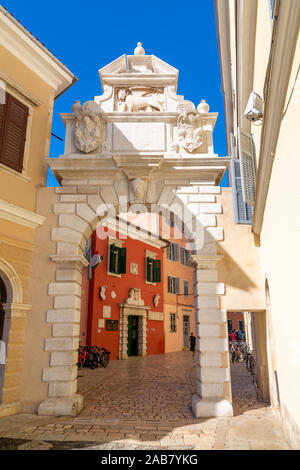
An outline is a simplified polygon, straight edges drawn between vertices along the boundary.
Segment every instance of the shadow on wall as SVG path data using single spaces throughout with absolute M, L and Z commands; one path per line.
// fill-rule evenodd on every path
M 244 311 L 265 310 L 266 306 L 264 287 L 264 281 L 260 262 L 259 247 L 255 247 L 255 240 L 251 225 L 235 224 L 234 219 L 232 189 L 230 188 L 222 188 L 222 194 L 218 196 L 218 200 L 222 205 L 223 209 L 223 213 L 217 216 L 217 220 L 218 226 L 224 229 L 224 240 L 217 243 L 217 253 L 224 256 L 222 261 L 218 264 L 218 282 L 224 282 L 226 286 L 226 296 L 221 300 L 223 308 L 235 311 Z

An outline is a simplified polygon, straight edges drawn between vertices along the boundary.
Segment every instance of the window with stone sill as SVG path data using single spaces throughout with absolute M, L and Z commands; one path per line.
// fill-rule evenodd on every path
M 169 244 L 167 247 L 167 258 L 170 260 L 174 261 L 178 261 L 179 259 L 179 245 L 174 243 L 169 243 Z
M 113 243 L 109 245 L 109 265 L 108 269 L 109 273 L 116 274 L 125 274 L 126 272 L 126 248 L 124 248 L 117 246 Z
M 184 296 L 188 296 L 189 294 L 189 285 L 188 280 L 183 280 L 183 292 Z
M 150 257 L 146 257 L 146 278 L 147 282 L 155 283 L 160 282 L 161 282 L 161 261 L 159 260 L 154 259 Z
M 180 252 L 181 264 L 185 265 L 183 266 L 188 266 L 189 264 L 189 250 L 185 249 L 184 247 L 180 247 Z
M 174 294 L 179 294 L 180 288 L 180 282 L 179 278 L 177 278 L 173 276 L 168 276 L 168 292 Z

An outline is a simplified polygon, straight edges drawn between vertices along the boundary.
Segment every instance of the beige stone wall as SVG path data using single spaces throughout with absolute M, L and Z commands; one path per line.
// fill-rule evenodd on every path
M 260 254 L 260 249 L 255 244 L 253 233 L 251 231 L 251 225 L 235 224 L 234 220 L 232 190 L 231 188 L 222 188 L 222 195 L 217 197 L 223 208 L 223 213 L 217 215 L 218 225 L 224 229 L 224 241 L 217 241 L 217 252 L 225 257 L 218 265 L 218 281 L 226 284 L 226 295 L 221 297 L 221 308 L 231 311 L 260 311 L 265 310 L 264 280 L 261 269 Z
M 54 188 L 40 188 L 37 193 L 37 212 L 47 217 L 43 225 L 36 230 L 34 243 L 35 247 L 32 260 L 31 273 L 31 281 L 29 294 L 31 306 L 30 314 L 28 317 L 25 342 L 24 361 L 24 366 L 22 372 L 22 385 L 21 408 L 22 412 L 36 412 L 38 406 L 47 396 L 47 391 L 48 384 L 41 380 L 43 368 L 49 366 L 50 357 L 49 352 L 45 352 L 45 338 L 51 337 L 51 324 L 46 322 L 46 312 L 53 307 L 53 297 L 48 295 L 48 283 L 55 281 L 55 274 L 56 266 L 51 260 L 49 256 L 55 252 L 55 242 L 51 241 L 51 228 L 57 225 L 57 215 L 53 213 L 53 203 L 58 202 L 58 196 L 55 192 Z
M 48 156 L 51 132 L 53 101 L 54 93 L 50 86 L 34 73 L 6 49 L 0 45 L 0 63 L 1 79 L 4 83 L 7 91 L 28 106 L 29 112 L 22 174 L 0 164 L 0 201 L 11 205 L 11 213 L 4 214 L 0 221 L 0 275 L 4 280 L 8 289 L 12 291 L 5 308 L 5 326 L 4 337 L 7 347 L 6 367 L 1 370 L 0 385 L 2 392 L 2 398 L 0 406 L 0 416 L 7 415 L 18 412 L 20 408 L 20 399 L 23 399 L 22 372 L 27 381 L 32 380 L 35 361 L 34 356 L 24 355 L 24 348 L 25 332 L 29 318 L 29 328 L 32 320 L 30 308 L 31 297 L 29 292 L 30 284 L 32 254 L 35 242 L 35 229 L 27 226 L 22 219 L 22 210 L 17 223 L 18 208 L 27 210 L 29 219 L 35 220 L 35 212 L 39 213 L 36 203 L 36 191 L 38 187 L 46 184 L 46 172 L 45 157 Z M 32 342 L 38 341 L 39 324 L 36 324 L 32 332 Z M 38 271 L 38 266 L 33 270 L 37 279 L 46 275 L 47 271 Z M 36 295 L 41 295 L 42 291 L 36 291 Z M 27 342 L 27 349 L 31 347 Z M 48 233 L 46 239 L 50 238 Z

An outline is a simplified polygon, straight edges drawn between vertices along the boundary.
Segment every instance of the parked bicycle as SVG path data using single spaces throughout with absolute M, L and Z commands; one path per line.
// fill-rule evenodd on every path
M 98 366 L 105 367 L 109 364 L 111 352 L 106 349 L 107 348 L 102 348 L 98 346 L 93 346 L 89 347 L 80 345 L 78 349 L 78 360 L 77 364 L 78 368 L 87 367 L 94 369 L 98 367 Z

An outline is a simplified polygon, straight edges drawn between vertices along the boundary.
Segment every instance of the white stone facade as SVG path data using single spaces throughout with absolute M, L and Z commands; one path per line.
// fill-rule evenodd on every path
M 73 113 L 61 115 L 66 127 L 65 154 L 58 159 L 49 159 L 49 165 L 62 185 L 55 190 L 60 199 L 52 209 L 58 216 L 58 227 L 53 227 L 51 237 L 56 243 L 56 251 L 51 258 L 57 265 L 56 282 L 49 285 L 48 294 L 53 297 L 53 308 L 47 314 L 47 321 L 52 324 L 52 337 L 46 339 L 45 349 L 50 352 L 50 366 L 43 371 L 43 380 L 49 383 L 48 400 L 40 405 L 40 414 L 70 414 L 70 400 L 75 402 L 71 414 L 79 413 L 83 398 L 76 394 L 76 367 L 80 316 L 81 270 L 86 263 L 82 253 L 88 238 L 104 218 L 111 220 L 121 212 L 137 211 L 142 207 L 151 211 L 172 211 L 184 223 L 186 238 L 194 238 L 191 247 L 195 272 L 195 279 L 198 364 L 198 394 L 193 400 L 193 408 L 196 416 L 213 416 L 212 410 L 217 408 L 217 413 L 232 413 L 228 359 L 226 315 L 219 308 L 218 298 L 225 293 L 225 286 L 217 282 L 217 264 L 221 258 L 217 254 L 217 241 L 225 237 L 222 228 L 216 226 L 216 214 L 222 213 L 222 206 L 216 202 L 216 195 L 220 194 L 219 184 L 228 165 L 227 158 L 220 159 L 214 154 L 212 135 L 217 113 L 210 113 L 203 103 L 197 108 L 176 94 L 178 71 L 154 56 L 139 55 L 123 56 L 99 71 L 104 94 L 82 106 L 78 103 L 72 107 Z M 131 305 L 145 321 L 139 322 L 143 331 L 141 335 L 140 354 L 146 354 L 146 314 L 150 307 Z M 122 316 L 123 343 L 127 342 L 126 327 L 128 304 L 122 304 Z M 98 138 L 98 146 L 86 152 L 89 137 L 94 143 Z M 81 137 L 85 140 L 80 149 L 78 142 Z M 78 124 L 78 116 L 88 116 Z M 76 127 L 82 127 L 75 137 Z M 63 399 L 66 405 L 63 413 Z

